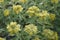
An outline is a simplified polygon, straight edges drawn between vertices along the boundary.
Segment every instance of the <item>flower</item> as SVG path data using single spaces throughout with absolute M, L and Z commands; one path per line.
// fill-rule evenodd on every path
M 4 2 L 4 0 L 0 0 L 0 3 Z
M 32 39 L 35 40 L 41 40 L 38 38 L 34 38 L 36 39 Z
M 11 0 L 12 2 L 16 2 L 20 0 Z
M 43 10 L 42 13 L 44 15 L 39 15 L 42 16 L 49 16 L 49 13 L 45 10 Z
M 54 40 L 58 40 L 58 36 L 57 32 L 53 32 L 52 30 L 48 29 L 44 29 L 42 33 L 44 36 L 51 40 L 53 39 Z
M 39 17 L 39 20 L 45 20 L 49 19 L 49 13 L 45 10 L 42 11 L 42 12 L 34 14 Z
M 5 40 L 5 38 L 0 37 L 0 40 Z
M 29 7 L 27 11 L 27 14 L 28 12 L 30 16 L 33 16 L 34 14 L 39 12 L 41 10 L 36 6 L 31 6 L 33 7 Z
M 42 12 L 34 14 L 37 16 L 44 17 L 49 16 L 49 13 L 45 10 L 42 11 Z
M 51 0 L 52 3 L 56 3 L 56 4 L 60 1 L 58 0 Z
M 52 19 L 52 22 L 55 18 L 55 14 L 50 14 L 49 16 L 51 21 Z
M 19 0 L 20 2 L 25 3 L 28 1 L 26 0 Z
M 36 28 L 38 27 L 33 24 L 28 24 L 30 25 L 26 25 L 24 29 L 24 31 L 28 33 L 30 35 L 38 34 L 37 33 L 38 29 Z
M 10 35 L 13 35 L 19 32 L 20 31 L 21 31 L 20 25 L 18 24 L 16 23 L 18 22 L 11 22 L 9 23 L 11 24 L 7 25 L 7 29 Z
M 19 14 L 17 13 L 22 12 L 23 9 L 21 5 L 13 5 L 13 9 L 16 14 Z
M 35 39 L 31 39 L 34 40 L 40 40 L 40 38 L 38 37 L 33 38 Z
M 8 16 L 10 14 L 10 10 L 6 9 L 4 11 L 4 16 Z

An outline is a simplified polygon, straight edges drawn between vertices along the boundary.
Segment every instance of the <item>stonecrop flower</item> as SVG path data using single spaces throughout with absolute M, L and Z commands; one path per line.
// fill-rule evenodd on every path
M 19 0 L 20 2 L 25 3 L 28 1 L 26 0 Z
M 50 21 L 51 19 L 52 21 L 56 19 L 55 18 L 56 15 L 51 13 L 49 16 L 50 17 Z
M 4 0 L 0 0 L 0 3 L 4 2 Z
M 45 10 L 42 11 L 42 12 L 34 14 L 39 17 L 40 20 L 47 20 L 49 17 L 49 13 Z
M 7 30 L 11 36 L 12 36 L 20 31 L 21 31 L 20 25 L 18 24 L 16 23 L 18 22 L 9 22 L 11 23 L 7 25 Z
M 28 8 L 27 13 L 31 16 L 35 15 L 35 13 L 37 13 L 41 10 L 36 6 L 32 6 Z
M 26 25 L 24 29 L 24 31 L 28 33 L 30 35 L 38 34 L 37 33 L 38 29 L 36 28 L 38 27 L 33 24 L 28 24 L 30 25 Z
M 51 0 L 52 3 L 56 3 L 56 4 L 60 1 L 58 0 Z
M 10 10 L 6 9 L 4 11 L 4 16 L 8 16 L 10 14 Z
M 46 16 L 44 17 L 49 16 L 49 13 L 45 10 L 43 10 L 41 15 L 39 16 Z
M 22 12 L 23 8 L 21 5 L 13 5 L 13 11 L 17 14 L 20 12 Z
M 34 40 L 40 40 L 40 38 L 38 37 L 33 38 L 35 39 L 31 39 Z
M 18 2 L 20 0 L 10 0 L 13 2 Z
M 35 14 L 37 16 L 41 19 L 51 19 L 49 20 L 54 21 L 55 20 L 55 16 L 57 15 L 50 13 L 49 13 L 45 10 L 42 11 L 42 12 Z
M 44 29 L 46 30 L 43 30 L 42 34 L 50 40 L 58 40 L 58 36 L 57 32 L 53 32 L 53 31 L 49 29 Z
M 42 12 L 34 14 L 37 16 L 44 17 L 49 16 L 49 13 L 45 10 L 42 11 Z
M 7 40 L 4 38 L 0 37 L 0 40 Z

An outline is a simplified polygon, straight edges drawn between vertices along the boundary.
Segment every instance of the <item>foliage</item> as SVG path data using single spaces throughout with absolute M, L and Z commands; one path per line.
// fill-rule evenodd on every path
M 59 40 L 60 38 L 60 0 L 0 0 L 0 40 Z

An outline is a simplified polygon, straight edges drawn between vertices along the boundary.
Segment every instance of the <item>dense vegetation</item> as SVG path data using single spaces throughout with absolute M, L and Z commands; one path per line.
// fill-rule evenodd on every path
M 0 0 L 0 40 L 60 40 L 60 0 Z

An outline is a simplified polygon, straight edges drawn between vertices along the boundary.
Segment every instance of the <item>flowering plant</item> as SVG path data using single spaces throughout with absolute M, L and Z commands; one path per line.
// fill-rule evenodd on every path
M 60 38 L 60 18 L 59 20 L 60 16 L 60 8 L 59 10 L 60 6 L 60 3 L 59 5 L 60 1 L 60 0 L 0 0 L 0 40 L 59 40 Z

